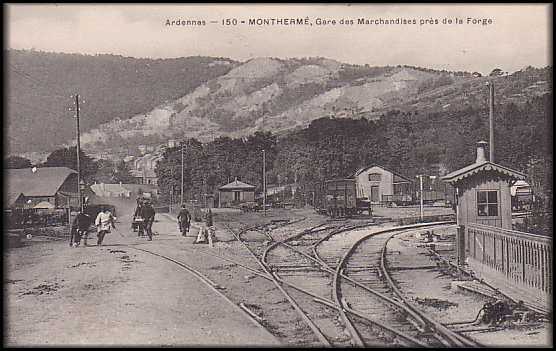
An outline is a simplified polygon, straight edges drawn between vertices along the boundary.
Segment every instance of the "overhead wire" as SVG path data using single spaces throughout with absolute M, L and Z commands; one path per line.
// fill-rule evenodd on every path
M 47 84 L 40 81 L 39 79 L 35 78 L 27 73 L 15 67 L 13 64 L 9 63 L 9 65 L 14 73 L 18 74 L 21 77 L 36 85 L 39 85 L 45 88 L 49 89 L 49 91 L 56 90 L 56 88 L 51 85 L 47 85 Z M 64 94 L 64 93 L 58 90 L 54 92 L 60 93 L 58 94 L 49 95 L 52 97 L 56 97 L 65 99 L 70 98 L 72 96 L 68 94 L 64 95 L 59 95 L 59 94 Z
M 39 112 L 51 114 L 61 114 L 67 112 L 62 110 L 58 112 L 57 112 L 50 110 L 45 109 L 30 105 L 30 104 L 23 103 L 19 101 L 10 101 L 8 104 L 8 105 L 13 103 L 14 104 L 24 106 L 33 109 L 37 112 Z

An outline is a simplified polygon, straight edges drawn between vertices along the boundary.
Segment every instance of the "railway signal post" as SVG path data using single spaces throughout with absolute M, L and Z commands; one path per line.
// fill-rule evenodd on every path
M 423 194 L 423 177 L 428 177 L 428 175 L 424 175 L 422 174 L 416 176 L 420 181 L 420 221 L 423 222 L 424 218 L 424 210 L 423 205 L 424 207 Z

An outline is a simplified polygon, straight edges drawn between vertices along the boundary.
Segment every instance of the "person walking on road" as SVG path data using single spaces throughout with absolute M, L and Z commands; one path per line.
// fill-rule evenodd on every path
M 177 217 L 178 221 L 179 229 L 182 234 L 182 236 L 186 236 L 187 232 L 189 231 L 190 227 L 191 216 L 189 212 L 186 208 L 186 205 L 182 205 L 179 213 Z
M 142 213 L 143 209 L 143 205 L 142 201 L 139 197 L 137 200 L 137 206 L 134 213 L 133 217 L 132 226 L 133 231 L 137 230 L 138 234 L 138 237 L 144 236 L 144 230 Z
M 110 228 L 115 229 L 114 218 L 108 208 L 106 208 L 98 214 L 95 221 L 95 225 L 97 228 L 97 238 L 98 236 L 97 244 L 98 246 L 102 245 L 103 240 L 105 235 L 110 232 Z
M 87 243 L 88 231 L 91 224 L 92 220 L 90 215 L 86 214 L 84 210 L 83 210 L 78 213 L 73 222 L 72 227 L 72 242 L 69 244 L 73 247 L 77 247 L 80 245 L 82 237 L 84 240 L 84 244 L 86 247 Z
M 150 201 L 147 201 L 143 206 L 141 213 L 141 215 L 144 221 L 143 223 L 145 231 L 148 236 L 148 240 L 152 242 L 152 227 L 155 217 L 155 211 Z
M 195 243 L 204 243 L 208 241 L 210 247 L 212 247 L 215 239 L 215 229 L 213 225 L 213 216 L 210 207 L 204 215 L 204 224 L 200 230 Z

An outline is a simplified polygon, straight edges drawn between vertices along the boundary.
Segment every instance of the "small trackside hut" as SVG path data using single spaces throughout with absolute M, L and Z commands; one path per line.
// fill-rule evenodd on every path
M 458 265 L 471 269 L 478 278 L 483 279 L 516 301 L 523 300 L 525 304 L 537 311 L 547 312 L 552 293 L 552 238 L 518 231 L 512 229 L 511 187 L 518 181 L 525 179 L 525 175 L 519 172 L 486 160 L 484 147 L 488 144 L 480 141 L 477 146 L 477 155 L 476 162 L 446 175 L 442 178 L 456 188 L 456 207 L 458 230 L 456 242 Z
M 442 179 L 455 187 L 457 199 L 457 225 L 466 225 L 470 222 L 512 230 L 511 201 L 510 189 L 516 181 L 525 179 L 525 175 L 519 172 L 485 160 L 485 150 L 486 142 L 482 141 L 477 143 L 477 155 L 476 162 L 446 175 Z
M 219 207 L 232 207 L 241 205 L 243 203 L 250 202 L 254 202 L 255 196 L 255 186 L 245 183 L 240 181 L 236 178 L 233 182 L 219 187 L 219 196 L 218 203 Z

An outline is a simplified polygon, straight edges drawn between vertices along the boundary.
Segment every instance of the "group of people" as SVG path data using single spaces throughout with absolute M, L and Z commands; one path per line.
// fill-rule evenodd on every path
M 148 199 L 143 200 L 139 197 L 137 200 L 137 206 L 134 213 L 133 218 L 133 222 L 137 224 L 138 228 L 138 236 L 141 237 L 146 234 L 149 241 L 152 241 L 153 232 L 152 231 L 152 226 L 154 222 L 155 216 L 156 213 L 152 204 Z
M 91 216 L 86 213 L 86 207 L 84 207 L 77 215 L 74 220 L 72 227 L 71 239 L 70 244 L 73 247 L 77 247 L 81 244 L 81 240 L 84 239 L 84 245 L 87 246 L 88 233 L 92 220 Z M 110 228 L 115 229 L 115 220 L 108 207 L 99 212 L 94 222 L 97 229 L 97 244 L 98 246 L 102 245 L 105 235 L 110 232 Z
M 137 225 L 138 236 L 142 237 L 146 234 L 149 241 L 152 241 L 153 232 L 152 227 L 156 213 L 152 204 L 148 199 L 144 200 L 138 197 L 137 202 L 137 206 L 133 215 L 133 219 L 132 226 Z M 92 222 L 92 217 L 86 212 L 86 205 L 77 215 L 73 221 L 70 246 L 75 247 L 80 246 L 82 238 L 84 241 L 84 245 L 87 246 L 88 232 Z M 97 245 L 101 246 L 105 236 L 112 229 L 116 229 L 115 224 L 115 220 L 109 208 L 105 208 L 97 214 L 94 224 L 97 229 Z M 209 242 L 210 245 L 214 236 L 214 231 L 212 213 L 209 209 L 205 216 L 205 225 L 201 227 L 195 243 Z M 183 237 L 190 231 L 192 215 L 183 204 L 177 218 L 179 231 Z
M 195 243 L 204 243 L 208 242 L 210 246 L 215 238 L 212 213 L 210 209 L 205 213 L 204 218 L 205 225 L 200 227 Z M 186 236 L 190 229 L 191 225 L 191 213 L 187 210 L 186 205 L 182 205 L 179 213 L 177 217 L 178 223 L 178 227 L 183 236 Z

